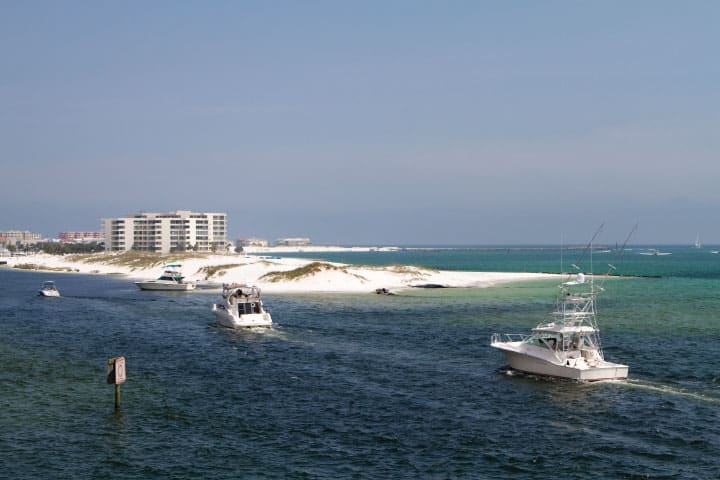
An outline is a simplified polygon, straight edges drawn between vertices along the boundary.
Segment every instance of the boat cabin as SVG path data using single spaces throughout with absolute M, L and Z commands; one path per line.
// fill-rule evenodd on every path
M 262 313 L 262 304 L 260 300 L 260 289 L 254 286 L 251 287 L 246 285 L 232 284 L 223 286 L 223 295 L 227 300 L 228 307 L 233 307 L 237 305 L 239 315 Z
M 533 330 L 533 334 L 524 339 L 523 343 L 546 348 L 555 351 L 595 350 L 599 347 L 595 338 L 595 331 L 586 327 L 569 331 L 544 331 L 540 329 Z
M 181 269 L 183 265 L 179 264 L 167 264 L 162 274 L 157 280 L 164 281 L 169 281 L 178 283 L 182 283 L 182 282 L 185 277 L 182 273 Z
M 165 271 L 158 279 L 158 280 L 165 281 L 170 281 L 180 283 L 182 283 L 184 276 L 181 275 L 173 272 L 171 272 Z

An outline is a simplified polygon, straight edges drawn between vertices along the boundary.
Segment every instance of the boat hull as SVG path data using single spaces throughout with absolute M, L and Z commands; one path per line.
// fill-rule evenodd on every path
M 537 375 L 570 379 L 582 381 L 621 380 L 626 379 L 628 375 L 628 366 L 605 361 L 599 361 L 593 366 L 585 364 L 581 367 L 559 364 L 522 352 L 515 351 L 512 344 L 499 343 L 491 344 L 503 352 L 511 368 L 523 372 Z
M 221 306 L 214 304 L 212 310 L 215 315 L 217 323 L 228 328 L 241 328 L 264 327 L 272 327 L 272 318 L 268 312 L 257 313 L 237 315 L 231 313 Z
M 40 296 L 49 297 L 60 297 L 60 293 L 57 291 L 40 290 L 39 293 Z
M 187 291 L 195 289 L 195 284 L 193 283 L 159 282 L 161 281 L 145 281 L 141 282 L 134 282 L 141 290 L 151 290 L 174 291 Z

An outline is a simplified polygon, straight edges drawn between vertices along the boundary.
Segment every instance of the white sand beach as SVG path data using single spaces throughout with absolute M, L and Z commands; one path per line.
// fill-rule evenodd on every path
M 132 279 L 153 279 L 160 276 L 166 263 L 180 263 L 187 280 L 197 281 L 199 285 L 209 286 L 235 282 L 256 285 L 266 293 L 349 292 L 362 293 L 384 288 L 392 292 L 429 284 L 451 287 L 486 287 L 502 283 L 553 277 L 552 274 L 444 271 L 412 266 L 358 266 L 299 258 L 283 258 L 276 255 L 283 251 L 264 249 L 259 254 L 238 254 L 218 255 L 188 254 L 145 257 L 135 260 L 128 254 L 51 255 L 43 253 L 19 257 L 6 258 L 8 268 L 71 272 L 89 274 L 107 274 L 124 275 Z

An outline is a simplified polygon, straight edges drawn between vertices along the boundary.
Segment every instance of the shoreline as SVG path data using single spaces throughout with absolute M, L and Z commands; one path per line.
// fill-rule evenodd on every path
M 494 251 L 558 251 L 562 250 L 569 251 L 589 250 L 602 252 L 611 248 L 608 246 L 600 245 L 589 247 L 585 245 L 513 245 L 509 246 L 495 245 L 417 246 L 330 246 L 309 245 L 305 246 L 279 246 L 257 247 L 253 246 L 243 247 L 245 253 L 302 253 L 325 252 L 387 252 L 410 251 Z
M 130 254 L 103 253 L 80 255 L 51 255 L 43 253 L 7 258 L 6 268 L 62 273 L 113 275 L 122 275 L 132 280 L 142 280 L 155 279 L 163 273 L 165 263 L 180 263 L 187 280 L 197 282 L 199 287 L 219 287 L 224 283 L 245 283 L 258 286 L 266 293 L 372 293 L 381 288 L 392 292 L 432 285 L 437 285 L 447 288 L 486 288 L 502 283 L 552 278 L 559 275 L 548 273 L 488 272 L 474 272 L 441 270 L 412 266 L 362 266 L 300 258 L 247 254 L 204 254 L 146 255 L 134 253 Z M 252 253 L 282 253 L 277 250 Z

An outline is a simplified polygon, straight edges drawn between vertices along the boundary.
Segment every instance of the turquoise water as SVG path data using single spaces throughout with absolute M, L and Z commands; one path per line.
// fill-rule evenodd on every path
M 623 264 L 655 278 L 614 278 L 607 280 L 598 307 L 606 358 L 631 365 L 629 381 L 581 384 L 510 374 L 500 353 L 487 346 L 493 332 L 526 332 L 549 312 L 557 289 L 553 281 L 524 282 L 483 289 L 412 290 L 396 296 L 360 295 L 267 295 L 265 302 L 277 324 L 271 331 L 234 332 L 215 326 L 209 308 L 217 293 L 199 291 L 188 293 L 142 292 L 124 278 L 0 270 L 0 471 L 8 478 L 408 478 L 717 478 L 720 470 L 720 296 L 719 257 L 708 252 L 676 248 L 671 256 L 623 259 Z M 505 260 L 467 250 L 411 252 L 414 264 L 481 270 L 478 265 L 498 265 L 498 270 L 557 271 L 558 252 L 541 251 L 503 252 Z M 128 380 L 122 387 L 122 409 L 113 409 L 113 387 L 105 383 L 105 361 L 117 355 L 126 355 Z M 59 300 L 35 296 L 43 279 L 55 280 L 63 295 Z M 406 263 L 408 251 L 375 255 L 388 263 Z
M 536 247 L 471 247 L 444 249 L 434 248 L 409 248 L 394 252 L 375 251 L 371 252 L 313 252 L 289 253 L 283 255 L 304 258 L 315 258 L 344 263 L 371 265 L 388 265 L 393 264 L 416 265 L 439 269 L 467 271 L 522 272 L 549 272 L 572 271 L 571 264 L 576 263 L 586 272 L 607 273 L 609 263 L 616 267 L 616 272 L 625 275 L 646 275 L 703 278 L 720 278 L 720 254 L 714 254 L 720 247 L 698 249 L 681 246 L 670 246 L 659 249 L 663 253 L 671 253 L 666 256 L 656 256 L 646 255 L 653 246 L 632 246 L 623 251 L 594 251 L 592 255 L 586 250 L 570 250 L 557 247 L 540 246 Z

